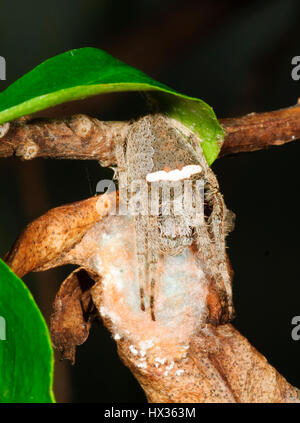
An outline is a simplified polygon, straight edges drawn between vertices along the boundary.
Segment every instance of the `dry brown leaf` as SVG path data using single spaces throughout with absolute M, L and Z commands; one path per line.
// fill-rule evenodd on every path
M 93 303 L 90 291 L 95 282 L 100 279 L 97 274 L 89 272 L 82 268 L 73 271 L 66 280 L 62 284 L 56 296 L 53 306 L 53 312 L 51 318 L 50 328 L 53 344 L 62 353 L 62 358 L 70 360 L 74 365 L 75 361 L 75 354 L 76 346 L 80 345 L 86 341 L 93 320 L 96 316 L 97 312 Z

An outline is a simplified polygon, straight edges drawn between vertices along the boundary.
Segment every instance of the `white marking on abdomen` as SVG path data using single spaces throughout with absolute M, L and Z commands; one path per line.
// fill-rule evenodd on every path
M 164 181 L 178 181 L 184 179 L 189 178 L 193 175 L 199 173 L 201 173 L 202 169 L 203 168 L 199 165 L 186 165 L 188 166 L 184 166 L 181 170 L 177 169 L 172 170 L 168 172 L 164 171 L 159 171 L 147 174 L 146 178 L 147 182 L 154 182 L 163 180 Z

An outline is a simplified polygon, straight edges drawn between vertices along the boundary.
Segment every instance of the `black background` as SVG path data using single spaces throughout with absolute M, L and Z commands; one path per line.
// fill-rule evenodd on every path
M 266 111 L 296 104 L 300 90 L 300 83 L 291 79 L 291 58 L 300 54 L 299 26 L 300 4 L 298 0 L 270 1 L 195 1 L 153 0 L 117 1 L 83 0 L 65 1 L 11 0 L 1 3 L 0 18 L 0 54 L 7 60 L 7 81 L 0 81 L 0 91 L 45 59 L 72 48 L 91 46 L 101 48 L 131 65 L 137 67 L 162 82 L 189 95 L 202 98 L 214 108 L 218 117 L 236 116 L 254 111 Z M 281 147 L 217 160 L 213 165 L 228 207 L 237 214 L 236 228 L 228 241 L 230 258 L 235 272 L 234 283 L 234 298 L 237 314 L 234 324 L 249 340 L 293 385 L 300 387 L 300 367 L 299 363 L 300 343 L 291 339 L 292 317 L 300 314 L 299 237 L 299 165 L 300 145 L 297 141 Z M 22 162 L 14 158 L 0 161 L 0 255 L 4 254 L 27 223 L 53 207 L 86 198 L 94 194 L 97 181 L 112 172 L 102 170 L 96 162 L 41 160 Z M 94 326 L 88 341 L 78 349 L 76 365 L 72 367 L 67 363 L 56 363 L 55 390 L 58 402 L 145 402 L 144 394 L 131 374 L 118 359 L 114 342 L 107 331 L 98 324 Z M 114 94 L 58 108 L 55 115 L 82 112 L 104 119 L 127 119 L 137 114 L 144 105 L 141 94 Z M 48 321 L 52 301 L 59 285 L 72 269 L 64 268 L 27 276 L 25 280 Z

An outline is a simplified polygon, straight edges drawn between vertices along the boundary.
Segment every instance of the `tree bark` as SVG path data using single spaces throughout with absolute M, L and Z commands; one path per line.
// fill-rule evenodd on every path
M 2 132 L 0 127 L 0 157 L 16 156 L 25 160 L 29 160 L 40 157 L 49 158 L 67 159 L 98 160 L 102 166 L 110 166 L 116 163 L 115 154 L 115 142 L 117 137 L 125 138 L 127 129 L 130 124 L 127 122 L 102 122 L 84 115 L 75 115 L 69 118 L 59 120 L 49 119 L 40 119 L 27 122 L 21 122 L 17 121 L 10 124 L 2 125 Z
M 242 117 L 222 119 L 220 121 L 226 133 L 224 142 L 219 156 L 224 156 L 238 153 L 255 151 L 265 149 L 271 146 L 278 146 L 295 140 L 300 138 L 300 106 L 299 103 L 295 106 L 275 111 L 263 113 L 252 113 Z
M 85 115 L 75 115 L 69 118 L 58 120 L 50 119 L 26 120 L 18 120 L 9 124 L 0 125 L 0 158 L 15 156 L 28 160 L 39 157 L 65 159 L 98 160 L 102 166 L 112 166 L 116 164 L 116 138 L 125 140 L 127 132 L 132 122 L 103 122 Z M 300 104 L 280 110 L 263 113 L 252 113 L 241 117 L 220 119 L 221 124 L 225 131 L 225 138 L 220 152 L 219 157 L 245 152 L 260 150 L 294 141 L 300 138 Z

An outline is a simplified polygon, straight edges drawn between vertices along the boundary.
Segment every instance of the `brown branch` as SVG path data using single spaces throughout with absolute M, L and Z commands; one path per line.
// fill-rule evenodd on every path
M 27 160 L 39 157 L 97 160 L 104 166 L 116 165 L 115 145 L 118 137 L 124 140 L 131 122 L 103 122 L 85 115 L 75 115 L 71 117 L 59 120 L 47 119 L 36 119 L 31 121 L 27 119 L 15 121 L 9 124 L 0 125 L 0 157 L 17 156 Z M 244 152 L 249 152 L 268 148 L 269 146 L 280 145 L 293 141 L 300 138 L 300 102 L 295 106 L 271 112 L 259 113 L 252 113 L 241 117 L 221 119 L 220 121 L 226 133 L 225 139 L 219 157 Z
M 281 145 L 295 140 L 300 138 L 300 103 L 295 106 L 275 111 L 262 113 L 258 114 L 252 113 L 242 117 L 222 119 L 220 121 L 226 132 L 226 136 L 219 157 L 243 152 L 249 152 L 268 148 L 270 146 Z
M 76 115 L 69 118 L 59 120 L 47 119 L 40 119 L 27 122 L 21 121 L 17 121 L 0 126 L 0 157 L 7 157 L 15 155 L 27 160 L 39 157 L 61 158 L 76 159 L 99 160 L 103 166 L 109 166 L 115 164 L 115 141 L 117 137 L 125 138 L 129 122 L 103 122 L 85 115 Z

